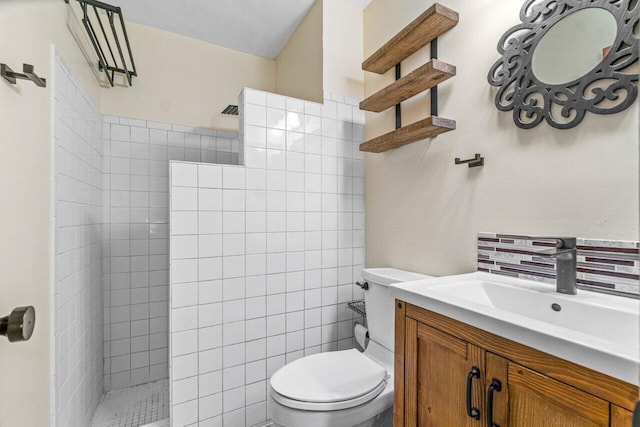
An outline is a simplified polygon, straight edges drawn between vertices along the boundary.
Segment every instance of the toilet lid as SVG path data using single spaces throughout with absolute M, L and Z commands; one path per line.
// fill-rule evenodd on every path
M 329 352 L 312 355 L 299 359 L 283 367 L 272 376 L 270 381 L 272 389 L 279 394 L 288 398 L 304 402 L 327 403 L 351 400 L 364 395 L 378 388 L 387 376 L 387 371 L 382 367 L 355 349 L 350 350 Z

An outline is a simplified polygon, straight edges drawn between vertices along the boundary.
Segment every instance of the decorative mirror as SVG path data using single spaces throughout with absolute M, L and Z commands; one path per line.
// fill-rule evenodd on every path
M 488 80 L 491 85 L 499 87 L 494 101 L 500 111 L 513 111 L 514 122 L 519 128 L 530 129 L 545 120 L 554 128 L 565 129 L 577 126 L 588 112 L 599 114 L 613 114 L 625 110 L 636 101 L 638 76 L 637 71 L 639 41 L 636 37 L 640 18 L 640 0 L 527 0 L 520 11 L 521 24 L 514 26 L 503 35 L 498 44 L 498 51 L 502 56 L 489 71 Z

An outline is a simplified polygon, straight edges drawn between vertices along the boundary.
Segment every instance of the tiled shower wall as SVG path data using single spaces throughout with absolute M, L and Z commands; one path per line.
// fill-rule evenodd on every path
M 267 381 L 273 372 L 287 363 L 308 354 L 352 347 L 353 316 L 345 302 L 363 297 L 362 291 L 352 283 L 360 278 L 364 260 L 364 204 L 363 159 L 358 147 L 364 132 L 364 115 L 358 110 L 356 101 L 332 95 L 321 104 L 245 89 L 240 103 L 246 167 L 225 166 L 175 162 L 171 166 L 171 382 L 173 426 L 198 425 L 252 426 L 266 420 Z
M 168 377 L 168 270 L 169 160 L 182 160 L 211 163 L 237 164 L 239 157 L 239 142 L 236 134 L 119 117 L 104 116 L 105 157 L 104 162 L 104 233 L 103 237 L 104 303 L 104 390 L 112 390 Z
M 55 425 L 67 427 L 87 427 L 103 393 L 103 341 L 102 318 L 103 314 L 102 269 L 102 169 L 103 157 L 102 122 L 100 114 L 80 85 L 72 76 L 60 57 L 56 53 L 54 80 L 54 183 L 54 279 L 53 294 L 55 307 L 54 314 L 54 375 Z
M 640 292 L 640 275 L 639 242 L 603 240 L 577 238 L 577 284 L 580 289 L 609 293 L 622 296 L 639 298 Z M 528 240 L 522 236 L 491 233 L 478 233 L 478 270 L 498 274 L 556 284 L 556 265 L 554 260 L 546 258 L 536 257 L 535 252 L 556 246 L 548 240 Z

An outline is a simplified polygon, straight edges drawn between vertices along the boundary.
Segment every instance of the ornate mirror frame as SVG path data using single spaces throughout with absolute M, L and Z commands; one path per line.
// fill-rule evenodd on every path
M 638 61 L 639 39 L 634 37 L 634 30 L 640 19 L 640 0 L 526 0 L 520 12 L 520 19 L 522 23 L 511 28 L 503 35 L 498 44 L 498 51 L 503 57 L 492 66 L 487 78 L 491 85 L 499 87 L 495 97 L 495 105 L 501 111 L 513 111 L 513 120 L 518 127 L 525 129 L 533 128 L 545 120 L 554 128 L 563 129 L 573 128 L 582 121 L 587 111 L 598 114 L 613 114 L 623 111 L 633 104 L 637 97 L 638 74 L 624 73 L 628 68 Z M 553 26 L 564 18 L 580 10 L 596 7 L 605 9 L 612 13 L 617 23 L 617 34 L 611 49 L 599 64 L 588 73 L 572 81 L 561 84 L 548 84 L 541 81 L 534 75 L 532 68 L 532 58 L 538 43 Z

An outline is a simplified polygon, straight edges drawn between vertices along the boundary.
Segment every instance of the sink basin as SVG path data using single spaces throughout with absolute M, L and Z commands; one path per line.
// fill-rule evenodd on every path
M 553 285 L 481 272 L 401 283 L 390 285 L 390 293 L 394 297 L 480 328 L 633 384 L 639 384 L 640 344 L 640 304 L 637 300 L 579 290 L 577 295 L 565 295 L 557 293 Z

